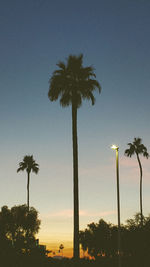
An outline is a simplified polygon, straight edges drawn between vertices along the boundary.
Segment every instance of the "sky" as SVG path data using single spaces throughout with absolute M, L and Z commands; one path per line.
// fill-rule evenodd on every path
M 61 108 L 59 102 L 50 102 L 48 98 L 49 80 L 57 66 L 56 65 L 60 60 L 66 62 L 67 57 L 71 54 L 76 55 L 83 53 L 83 66 L 94 66 L 96 79 L 100 82 L 102 89 L 101 95 L 95 92 L 96 103 L 93 107 L 90 102 L 85 101 L 78 111 L 79 179 L 80 211 L 80 230 L 85 229 L 88 223 L 98 222 L 101 217 L 108 222 L 117 223 L 116 175 L 115 164 L 115 152 L 109 148 L 114 143 L 119 146 L 119 159 L 121 218 L 122 223 L 139 211 L 139 170 L 136 158 L 126 158 L 123 153 L 127 147 L 127 143 L 132 142 L 134 137 L 140 137 L 150 153 L 150 108 L 149 104 L 150 94 L 150 36 L 149 32 L 150 18 L 150 0 L 75 0 L 12 0 L 0 0 L 0 138 L 0 172 L 1 182 L 0 205 L 12 206 L 26 203 L 26 188 L 27 178 L 25 172 L 16 173 L 19 163 L 25 155 L 32 155 L 41 168 L 38 175 L 32 174 L 30 186 L 30 205 L 38 209 L 41 222 L 41 227 L 38 237 L 42 243 L 57 253 L 60 243 L 64 244 L 64 255 L 72 256 L 73 224 L 73 190 L 72 155 L 71 108 Z M 143 169 L 143 210 L 146 217 L 150 212 L 149 206 L 150 200 L 150 160 L 141 158 Z

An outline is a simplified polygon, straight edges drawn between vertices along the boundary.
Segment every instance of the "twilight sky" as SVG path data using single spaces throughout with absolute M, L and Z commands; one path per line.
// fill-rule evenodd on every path
M 80 229 L 84 229 L 89 222 L 96 222 L 101 218 L 117 224 L 116 200 L 115 152 L 110 149 L 112 142 L 120 146 L 120 183 L 121 205 L 121 219 L 122 223 L 139 211 L 139 169 L 135 158 L 129 159 L 124 156 L 124 151 L 127 147 L 127 143 L 132 141 L 134 137 L 141 137 L 150 152 L 150 104 L 150 36 L 149 32 L 150 18 L 150 0 L 75 0 L 0 0 L 0 117 L 1 155 L 0 165 L 1 187 L 0 200 L 1 206 L 6 205 L 11 206 L 26 203 L 26 173 L 15 173 L 19 163 L 25 155 L 32 154 L 41 167 L 38 175 L 33 174 L 31 178 L 30 193 L 30 204 L 39 211 L 42 222 L 39 235 L 40 241 L 46 243 L 50 249 L 57 249 L 61 242 L 65 245 L 64 255 L 71 253 L 73 220 L 72 219 L 73 197 L 72 162 L 71 109 L 60 107 L 59 102 L 50 102 L 47 96 L 49 86 L 48 81 L 56 67 L 56 63 L 60 60 L 65 61 L 69 54 L 84 54 L 84 66 L 93 65 L 99 82 L 102 87 L 102 92 L 99 96 L 96 92 L 96 103 L 94 107 L 86 101 L 78 111 L 79 165 L 80 217 Z M 143 201 L 144 215 L 149 215 L 150 191 L 150 161 L 142 159 L 144 173 L 143 182 Z

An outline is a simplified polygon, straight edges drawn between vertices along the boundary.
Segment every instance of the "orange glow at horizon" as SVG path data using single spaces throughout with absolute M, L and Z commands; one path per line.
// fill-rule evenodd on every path
M 68 241 L 69 242 L 65 242 L 64 241 L 63 246 L 64 244 L 63 255 L 61 251 L 60 253 L 59 250 L 60 242 L 55 242 L 49 243 L 51 242 L 45 242 L 41 241 L 40 243 L 39 241 L 40 245 L 46 245 L 46 249 L 52 251 L 52 252 L 47 255 L 51 257 L 56 256 L 61 256 L 71 258 L 73 257 L 73 251 L 72 242 Z M 81 258 L 85 256 L 88 257 L 88 254 L 87 253 L 83 253 L 83 251 L 80 246 L 80 256 Z
M 46 245 L 47 250 L 53 251 L 48 255 L 52 257 L 55 256 L 60 256 L 69 257 L 69 258 L 73 257 L 73 210 L 71 209 L 67 209 L 65 210 L 57 210 L 53 212 L 48 212 L 44 214 L 40 214 L 41 223 L 41 227 L 37 237 L 39 240 L 39 244 L 44 245 Z M 94 221 L 98 221 L 100 217 L 115 216 L 116 214 L 116 210 L 111 209 L 113 210 L 105 210 L 101 211 L 93 210 L 95 211 L 84 210 L 80 210 L 80 230 L 84 229 L 86 228 L 88 223 L 90 223 L 92 219 Z M 87 253 L 84 253 L 82 249 L 80 247 L 80 257 L 84 257 L 84 256 L 88 257 Z M 59 247 L 62 243 L 64 247 L 63 251 L 59 252 Z
M 56 241 L 57 242 L 45 242 L 41 240 L 41 241 L 38 242 L 42 245 L 46 245 L 46 249 L 51 251 L 53 252 L 49 253 L 49 256 L 53 257 L 54 256 L 62 256 L 62 252 L 59 252 L 59 247 L 61 243 Z M 70 241 L 66 242 L 63 242 L 64 247 L 63 252 L 63 256 L 66 257 L 71 258 L 73 257 L 73 253 L 72 242 L 68 242 Z

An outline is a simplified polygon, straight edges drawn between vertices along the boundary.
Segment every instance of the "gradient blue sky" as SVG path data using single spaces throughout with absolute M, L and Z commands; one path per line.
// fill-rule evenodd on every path
M 49 243 L 49 247 L 62 243 L 67 247 L 72 246 L 72 189 L 73 185 L 72 176 L 71 109 L 67 108 L 63 109 L 59 106 L 59 102 L 51 103 L 47 97 L 48 89 L 48 81 L 56 67 L 56 63 L 60 60 L 65 61 L 69 54 L 84 54 L 84 65 L 94 65 L 97 79 L 101 83 L 102 89 L 101 95 L 96 94 L 96 104 L 92 107 L 89 102 L 84 102 L 78 113 L 79 163 L 80 209 L 81 209 L 80 228 L 83 229 L 89 222 L 98 221 L 100 217 L 117 224 L 116 206 L 115 153 L 109 148 L 112 143 L 118 144 L 120 149 L 121 222 L 132 216 L 139 210 L 139 172 L 136 158 L 128 159 L 124 157 L 124 151 L 128 142 L 132 141 L 134 137 L 141 137 L 149 151 L 150 145 L 149 137 L 150 133 L 150 36 L 149 32 L 150 18 L 150 0 L 144 0 L 79 0 L 56 0 L 0 0 L 0 120 L 1 152 L 0 169 L 1 183 L 0 204 L 10 206 L 26 203 L 26 173 L 16 173 L 18 164 L 26 154 L 32 154 L 41 167 L 38 175 L 32 175 L 30 190 L 30 203 L 39 211 L 42 222 L 39 236 L 41 241 Z M 150 190 L 150 167 L 149 160 L 142 160 L 144 170 L 143 185 L 143 206 L 145 215 L 149 214 Z

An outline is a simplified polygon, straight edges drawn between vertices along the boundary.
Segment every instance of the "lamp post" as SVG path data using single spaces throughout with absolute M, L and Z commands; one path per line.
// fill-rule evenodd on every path
M 118 217 L 118 266 L 121 267 L 121 235 L 120 220 L 120 201 L 119 186 L 119 156 L 118 158 L 119 152 L 119 147 L 115 145 L 113 145 L 110 147 L 116 151 L 116 170 L 117 186 L 117 201 Z

